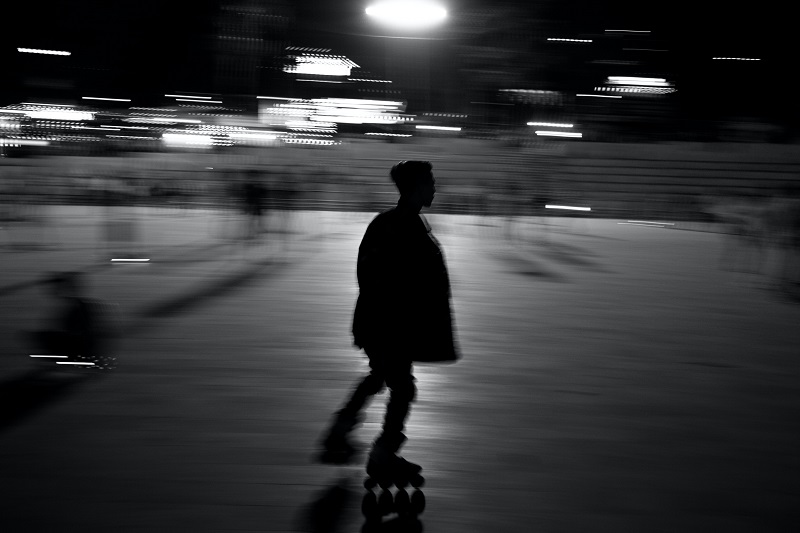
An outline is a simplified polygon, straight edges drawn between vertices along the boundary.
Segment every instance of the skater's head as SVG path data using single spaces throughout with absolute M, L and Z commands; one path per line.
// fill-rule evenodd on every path
M 435 181 L 433 176 L 431 163 L 427 161 L 403 161 L 393 166 L 390 173 L 392 180 L 397 187 L 403 200 L 418 207 L 430 207 L 434 198 L 435 190 Z

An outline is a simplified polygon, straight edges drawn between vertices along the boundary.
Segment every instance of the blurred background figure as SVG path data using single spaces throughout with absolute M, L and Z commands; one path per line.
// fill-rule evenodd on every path
M 82 277 L 78 272 L 69 272 L 53 275 L 45 280 L 45 287 L 51 295 L 54 310 L 47 323 L 46 329 L 32 333 L 34 347 L 48 355 L 65 355 L 72 359 L 80 357 L 91 358 L 99 353 L 100 344 L 99 323 L 96 310 L 85 296 Z
M 267 202 L 267 190 L 261 180 L 260 170 L 255 169 L 250 169 L 246 171 L 242 185 L 242 207 L 245 218 L 245 223 L 244 236 L 246 241 L 251 241 L 260 236 L 264 229 L 263 215 Z

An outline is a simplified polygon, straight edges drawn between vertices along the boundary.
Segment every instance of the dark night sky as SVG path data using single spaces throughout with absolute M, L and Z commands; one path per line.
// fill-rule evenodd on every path
M 5 10 L 5 21 L 13 21 L 2 33 L 2 60 L 6 76 L 0 90 L 8 101 L 18 75 L 33 60 L 26 54 L 16 54 L 16 46 L 73 50 L 76 64 L 99 69 L 91 79 L 97 91 L 120 94 L 212 88 L 210 40 L 218 0 L 81 0 L 69 2 L 48 0 L 43 2 L 20 2 Z M 610 26 L 651 29 L 672 51 L 677 77 L 697 90 L 737 81 L 756 88 L 770 84 L 778 93 L 787 92 L 792 78 L 790 57 L 797 47 L 792 43 L 788 10 L 770 9 L 768 3 L 741 4 L 682 0 L 678 2 L 555 0 L 540 2 L 473 0 L 446 0 L 453 16 L 447 24 L 458 25 L 462 11 L 501 9 L 509 4 L 538 18 L 550 21 L 564 31 L 599 32 Z M 292 44 L 335 48 L 368 66 L 385 54 L 385 39 L 368 36 L 386 33 L 364 15 L 365 0 L 296 0 L 289 3 L 296 11 L 297 25 Z M 739 75 L 742 65 L 708 67 L 707 57 L 720 54 L 758 55 L 766 58 L 757 68 L 758 77 Z M 451 28 L 442 32 L 444 38 L 453 37 Z

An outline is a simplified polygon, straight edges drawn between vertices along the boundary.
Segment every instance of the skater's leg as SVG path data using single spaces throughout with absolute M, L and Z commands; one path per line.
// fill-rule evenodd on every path
M 355 388 L 348 400 L 341 410 L 336 413 L 340 419 L 350 419 L 355 420 L 359 418 L 360 414 L 372 396 L 382 391 L 384 387 L 384 376 L 381 369 L 373 367 L 370 373 L 361 380 Z
M 398 451 L 407 438 L 403 433 L 406 419 L 410 409 L 410 405 L 416 397 L 416 388 L 411 370 L 411 363 L 407 362 L 394 365 L 391 371 L 387 372 L 387 386 L 392 390 L 383 427 L 383 431 L 375 442 L 370 454 L 367 466 L 367 472 L 370 477 L 375 479 L 380 483 L 390 482 L 401 487 L 410 482 L 416 488 L 422 481 L 420 474 L 422 468 L 418 465 L 408 461 L 398 455 Z
M 384 374 L 380 366 L 370 361 L 371 372 L 360 381 L 344 406 L 335 415 L 333 423 L 327 431 L 322 442 L 323 450 L 321 458 L 323 462 L 341 463 L 347 462 L 356 451 L 355 447 L 348 441 L 348 435 L 360 421 L 362 412 L 368 400 L 383 389 L 384 383 Z
M 390 453 L 396 453 L 405 440 L 403 432 L 411 404 L 416 397 L 416 391 L 415 380 L 412 374 L 412 366 L 410 360 L 393 361 L 386 373 L 386 385 L 390 388 L 391 392 L 384 420 L 383 431 L 376 441 L 375 445 Z

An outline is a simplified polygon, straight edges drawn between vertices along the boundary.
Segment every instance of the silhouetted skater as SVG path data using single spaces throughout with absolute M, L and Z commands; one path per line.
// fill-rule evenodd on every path
M 49 286 L 56 301 L 55 312 L 47 330 L 37 331 L 32 334 L 34 343 L 38 349 L 52 355 L 64 355 L 72 359 L 79 357 L 88 358 L 95 356 L 99 347 L 98 320 L 96 310 L 90 301 L 83 296 L 82 284 L 78 273 L 61 273 L 53 276 L 47 280 Z
M 364 350 L 369 359 L 370 373 L 362 379 L 343 408 L 337 412 L 333 423 L 323 440 L 322 462 L 347 463 L 355 451 L 347 436 L 361 420 L 363 408 L 368 400 L 387 386 L 391 391 L 382 431 L 374 443 L 368 459 L 367 473 L 374 478 L 401 472 L 415 474 L 421 469 L 396 455 L 406 438 L 403 432 L 410 405 L 417 394 L 411 367 L 413 362 L 451 362 L 458 359 L 451 318 L 449 277 L 440 247 L 424 217 L 420 214 L 421 208 L 430 206 L 434 197 L 435 187 L 431 163 L 422 161 L 404 161 L 394 166 L 390 174 L 401 195 L 397 206 L 378 215 L 369 225 L 359 248 L 357 274 L 360 291 L 355 310 L 353 325 L 354 345 Z

